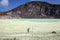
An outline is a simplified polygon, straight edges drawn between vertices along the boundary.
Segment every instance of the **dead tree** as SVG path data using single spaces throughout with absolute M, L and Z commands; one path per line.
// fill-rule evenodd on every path
M 28 27 L 27 31 L 29 34 L 30 29 Z

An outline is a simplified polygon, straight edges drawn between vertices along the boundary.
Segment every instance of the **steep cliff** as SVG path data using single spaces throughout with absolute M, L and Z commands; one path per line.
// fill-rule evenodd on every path
M 7 18 L 60 18 L 60 5 L 55 5 L 44 2 L 36 1 L 31 1 L 33 2 L 29 2 L 23 5 L 19 6 L 18 7 L 13 9 L 9 11 L 4 13 L 5 15 L 6 13 Z

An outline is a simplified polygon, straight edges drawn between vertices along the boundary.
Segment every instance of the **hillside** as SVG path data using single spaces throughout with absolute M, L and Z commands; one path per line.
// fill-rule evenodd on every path
M 1 18 L 60 18 L 60 5 L 58 5 L 50 4 L 46 2 L 36 1 L 31 1 L 33 2 L 29 2 L 25 4 L 19 6 L 9 11 L 5 12 L 2 14 L 1 12 L 0 17 Z

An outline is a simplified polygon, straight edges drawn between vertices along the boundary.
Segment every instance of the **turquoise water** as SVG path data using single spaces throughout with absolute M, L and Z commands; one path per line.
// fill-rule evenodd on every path
M 38 22 L 60 22 L 60 19 L 0 19 L 1 20 L 16 20 L 14 21 L 18 20 L 23 21 L 27 21 Z
M 60 22 L 60 19 L 15 19 L 18 20 L 23 21 L 27 21 L 38 22 Z
M 30 21 L 37 22 L 60 22 L 60 19 L 34 19 L 36 20 L 32 20 Z

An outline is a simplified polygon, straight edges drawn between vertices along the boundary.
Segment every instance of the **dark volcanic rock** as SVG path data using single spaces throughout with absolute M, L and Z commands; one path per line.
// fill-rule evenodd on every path
M 18 7 L 11 10 L 7 12 L 5 12 L 6 16 L 8 17 L 6 18 L 60 18 L 60 5 L 54 5 L 44 2 L 37 1 L 34 1 L 27 3 L 23 5 L 19 6 Z

